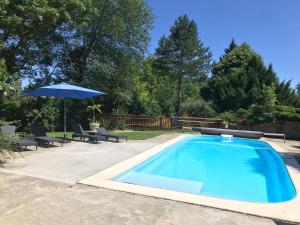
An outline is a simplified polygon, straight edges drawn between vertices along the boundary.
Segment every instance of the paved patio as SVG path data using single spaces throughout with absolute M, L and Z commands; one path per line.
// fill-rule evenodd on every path
M 70 185 L 16 174 L 0 173 L 1 184 L 0 187 L 0 225 L 108 225 L 120 225 L 124 224 L 131 225 L 183 225 L 193 225 L 197 224 L 206 225 L 268 225 L 281 224 L 270 220 L 252 216 L 188 204 L 121 192 L 102 189 L 81 185 Z
M 19 157 L 13 161 L 7 163 L 2 166 L 5 171 L 56 181 L 73 184 L 84 178 L 92 175 L 112 165 L 131 157 L 156 145 L 156 143 L 137 143 L 133 142 L 121 143 L 114 143 L 108 142 L 106 143 L 92 144 L 80 142 L 73 142 L 61 147 L 51 148 L 43 152 L 29 155 L 23 157 Z
M 280 222 L 248 215 L 167 200 L 92 187 L 76 184 L 77 181 L 94 174 L 118 162 L 122 161 L 176 136 L 176 134 L 171 135 L 165 135 L 145 141 L 131 141 L 127 143 L 112 143 L 90 144 L 78 142 L 74 142 L 61 147 L 46 149 L 41 148 L 37 151 L 22 152 L 23 157 L 18 156 L 15 160 L 3 165 L 0 171 L 0 224 L 6 225 L 29 224 L 48 225 L 57 224 L 61 225 L 110 224 L 186 224 L 222 224 L 226 225 L 235 224 L 286 224 Z M 275 142 L 291 150 L 293 154 L 299 154 L 299 142 L 289 142 L 285 145 L 280 141 Z

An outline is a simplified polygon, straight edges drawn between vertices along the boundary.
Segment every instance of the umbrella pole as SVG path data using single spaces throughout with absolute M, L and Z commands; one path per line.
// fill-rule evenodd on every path
M 66 102 L 64 99 L 64 138 L 66 141 Z

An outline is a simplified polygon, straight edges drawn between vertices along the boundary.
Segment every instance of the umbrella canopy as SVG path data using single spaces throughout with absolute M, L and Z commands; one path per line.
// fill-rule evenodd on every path
M 89 98 L 96 96 L 104 95 L 106 93 L 98 91 L 81 87 L 67 84 L 65 83 L 60 83 L 62 84 L 57 84 L 38 88 L 30 92 L 23 94 L 23 96 L 48 96 L 64 98 L 78 99 L 82 99 Z
M 30 92 L 22 94 L 24 95 L 22 96 L 46 96 L 63 98 L 76 99 L 84 99 L 103 95 L 106 93 L 98 91 L 81 87 L 67 84 L 65 83 L 59 83 L 61 84 L 57 84 L 38 88 Z M 66 139 L 66 104 L 64 101 L 64 136 Z

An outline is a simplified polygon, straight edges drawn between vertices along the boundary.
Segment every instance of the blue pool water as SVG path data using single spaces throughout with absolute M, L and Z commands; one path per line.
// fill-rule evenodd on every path
M 249 139 L 233 138 L 230 139 L 219 136 L 189 136 L 178 142 L 164 149 L 164 150 L 126 172 L 114 178 L 116 181 L 129 183 L 152 187 L 172 190 L 196 194 L 236 200 L 255 202 L 280 202 L 292 199 L 296 195 L 295 190 L 282 159 L 279 155 L 271 146 L 264 142 Z

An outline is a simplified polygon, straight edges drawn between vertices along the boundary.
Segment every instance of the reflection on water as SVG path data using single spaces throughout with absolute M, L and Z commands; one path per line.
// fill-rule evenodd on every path
M 268 201 L 273 203 L 274 199 L 283 199 L 288 200 L 293 198 L 295 191 L 293 185 L 289 183 L 290 179 L 288 175 L 283 161 L 277 153 L 269 149 L 265 148 L 259 148 L 255 150 L 259 158 L 252 158 L 245 161 L 245 162 L 250 168 L 249 172 L 261 175 L 265 179 L 266 189 L 268 196 Z

